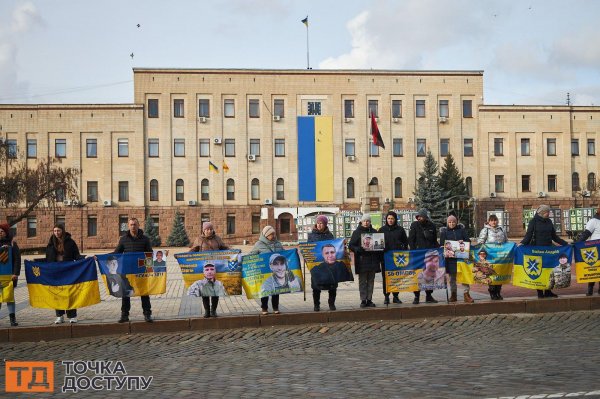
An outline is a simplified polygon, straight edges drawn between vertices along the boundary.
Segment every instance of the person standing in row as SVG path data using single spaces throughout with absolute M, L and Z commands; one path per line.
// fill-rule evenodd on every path
M 550 207 L 547 205 L 540 205 L 537 209 L 535 216 L 531 220 L 528 225 L 525 236 L 520 243 L 521 245 L 544 246 L 553 246 L 553 241 L 561 245 L 569 245 L 566 241 L 557 236 L 553 222 L 549 217 Z M 549 289 L 547 290 L 537 290 L 538 298 L 554 298 L 559 297 Z
M 196 238 L 194 242 L 190 248 L 190 252 L 200 252 L 204 251 L 225 250 L 229 248 L 216 233 L 213 225 L 211 221 L 207 221 L 202 224 L 202 233 Z
M 458 224 L 458 220 L 453 214 L 447 217 L 447 227 L 441 229 L 440 236 L 440 243 L 443 244 L 447 241 L 457 241 L 460 243 L 470 240 L 465 229 L 462 225 Z M 445 268 L 446 272 L 450 277 L 450 282 L 451 294 L 449 302 L 457 302 L 457 257 L 447 257 L 445 260 Z M 470 284 L 463 284 L 464 294 L 464 303 L 473 303 L 474 301 L 470 295 Z
M 276 235 L 276 230 L 270 225 L 264 227 L 258 240 L 249 254 L 257 254 L 270 253 L 284 251 L 284 249 L 280 241 L 277 240 Z M 271 301 L 274 314 L 279 314 L 279 295 L 271 295 Z M 268 304 L 269 296 L 261 297 L 261 313 L 264 315 L 268 314 Z
M 398 224 L 398 218 L 396 212 L 390 211 L 386 214 L 385 224 L 379 229 L 379 233 L 384 233 L 385 247 L 385 251 L 394 250 L 406 250 L 408 247 L 408 238 L 405 229 Z M 387 306 L 390 302 L 389 293 L 387 292 L 385 267 L 382 263 L 383 291 L 385 298 L 383 303 Z M 393 292 L 393 303 L 402 304 L 398 292 Z
M 314 277 L 314 266 L 311 272 L 311 286 L 313 290 L 313 297 L 314 311 L 320 311 L 320 297 L 322 289 L 326 289 L 329 295 L 328 302 L 331 310 L 335 310 L 335 299 L 337 292 L 337 284 L 326 286 L 317 283 Z M 317 216 L 315 225 L 311 232 L 308 235 L 307 242 L 314 242 L 332 240 L 335 238 L 328 228 L 328 218 L 324 215 Z M 334 257 L 335 257 L 335 249 L 332 245 Z M 329 269 L 323 268 L 326 272 Z
M 477 240 L 477 244 L 502 244 L 507 242 L 507 238 L 506 234 L 501 226 L 498 226 L 499 221 L 497 216 L 495 214 L 491 214 L 486 225 L 482 229 Z M 502 287 L 501 283 L 496 285 L 489 285 L 488 288 L 491 300 L 502 300 L 501 291 Z
M 431 249 L 439 247 L 439 244 L 437 240 L 437 230 L 434 223 L 429 219 L 427 209 L 422 209 L 417 212 L 416 219 L 410 226 L 408 242 L 410 250 L 423 249 Z M 432 297 L 433 290 L 425 290 L 426 294 L 426 303 L 436 303 L 439 302 Z M 419 304 L 420 300 L 420 291 L 414 291 L 414 297 L 413 304 Z
M 597 208 L 594 217 L 586 223 L 585 229 L 577 239 L 577 242 L 591 241 L 596 240 L 600 240 L 600 208 Z M 592 296 L 595 282 L 589 282 L 587 289 L 586 296 Z M 600 282 L 598 283 L 599 287 L 598 294 L 600 294 Z
M 0 224 L 0 248 L 7 250 L 12 248 L 12 274 L 11 278 L 13 285 L 13 289 L 16 288 L 18 281 L 18 276 L 20 275 L 21 263 L 21 258 L 20 249 L 10 233 L 10 226 L 6 223 Z M 10 326 L 18 326 L 16 319 L 16 310 L 15 301 L 6 303 L 9 313 Z
M 372 300 L 374 286 L 375 274 L 380 272 L 380 266 L 382 255 L 382 251 L 370 251 L 365 249 L 364 245 L 363 235 L 368 234 L 372 234 L 378 232 L 371 225 L 371 218 L 369 214 L 363 214 L 360 224 L 352 234 L 349 244 L 349 248 L 354 254 L 355 273 L 359 276 L 359 287 L 361 303 L 359 307 L 363 308 L 376 306 Z
M 327 240 L 331 240 L 335 239 L 328 227 L 328 218 L 324 215 L 317 216 L 315 225 L 312 230 L 308 235 L 307 242 L 314 242 Z

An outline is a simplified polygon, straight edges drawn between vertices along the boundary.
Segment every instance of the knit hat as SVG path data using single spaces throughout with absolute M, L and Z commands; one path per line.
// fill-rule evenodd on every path
M 0 225 L 0 229 L 4 231 L 5 235 L 7 236 L 9 235 L 10 227 L 7 223 L 3 223 L 1 224 Z
M 428 211 L 425 209 L 421 209 L 417 212 L 416 217 L 420 216 L 426 219 L 428 219 Z
M 361 218 L 361 222 L 367 221 L 371 221 L 371 218 L 370 214 L 366 213 L 364 214 L 363 214 Z
M 324 215 L 318 215 L 316 219 L 316 223 L 323 223 L 325 225 L 329 224 L 328 223 L 328 218 Z
M 536 213 L 541 216 L 541 214 L 545 212 L 549 212 L 550 211 L 550 207 L 547 205 L 540 205 L 537 209 Z
M 458 222 L 457 218 L 455 216 L 451 215 L 449 217 L 448 215 L 447 222 L 451 222 L 452 221 L 456 223 Z
M 267 237 L 272 234 L 276 234 L 276 233 L 275 229 L 271 226 L 268 225 L 264 227 L 262 231 L 262 235 L 265 237 Z
M 213 229 L 214 231 L 214 227 L 212 223 L 213 222 L 208 221 L 203 223 L 202 228 L 203 231 L 209 228 Z
M 389 211 L 386 216 L 386 223 L 387 221 L 387 217 L 389 216 L 393 216 L 395 220 L 396 224 L 398 220 L 398 217 L 396 213 L 397 212 L 391 211 Z

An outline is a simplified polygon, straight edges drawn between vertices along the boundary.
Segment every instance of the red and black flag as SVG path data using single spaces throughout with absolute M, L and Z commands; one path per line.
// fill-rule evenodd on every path
M 372 111 L 371 114 L 371 131 L 373 144 L 377 146 L 381 147 L 385 149 L 385 146 L 383 141 L 375 119 L 374 113 Z

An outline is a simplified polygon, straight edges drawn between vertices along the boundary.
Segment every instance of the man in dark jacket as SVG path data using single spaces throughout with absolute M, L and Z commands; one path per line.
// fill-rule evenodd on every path
M 152 252 L 153 250 L 149 239 L 139 227 L 139 222 L 137 218 L 131 217 L 128 221 L 128 232 L 121 237 L 114 253 L 143 252 Z M 124 295 L 122 298 L 121 318 L 119 319 L 119 323 L 129 322 L 129 313 L 131 306 L 130 297 Z M 141 296 L 142 307 L 145 321 L 148 322 L 153 322 L 152 316 L 150 298 L 149 296 Z
M 427 210 L 421 208 L 416 215 L 416 221 L 411 224 L 409 234 L 408 242 L 411 250 L 437 248 L 439 245 L 437 239 L 437 231 L 433 222 L 429 219 Z M 436 303 L 439 302 L 432 297 L 432 290 L 426 290 L 426 303 Z M 420 300 L 420 291 L 414 291 L 414 297 L 413 304 L 419 304 Z
M 385 251 L 394 250 L 406 250 L 408 247 L 408 239 L 404 228 L 398 224 L 397 214 L 393 211 L 389 211 L 386 216 L 386 223 L 379 229 L 379 233 L 384 233 L 385 243 Z M 382 264 L 383 292 L 385 297 L 384 304 L 387 305 L 390 303 L 389 296 L 386 285 L 386 278 L 385 265 Z M 398 292 L 393 292 L 393 303 L 402 304 Z
M 371 219 L 369 214 L 364 214 L 361 219 L 361 223 L 353 233 L 349 243 L 349 248 L 354 254 L 355 271 L 359 278 L 359 288 L 361 301 L 360 308 L 377 306 L 372 302 L 372 298 L 375 276 L 376 273 L 380 272 L 380 266 L 382 253 L 379 251 L 369 251 L 363 247 L 363 242 L 362 235 L 367 234 L 372 234 L 377 232 L 371 225 Z

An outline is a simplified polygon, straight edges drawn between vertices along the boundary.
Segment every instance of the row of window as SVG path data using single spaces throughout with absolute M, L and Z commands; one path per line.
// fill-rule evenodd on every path
M 557 156 L 557 138 L 546 138 L 546 156 Z M 531 156 L 531 140 L 528 138 L 522 138 L 520 144 L 521 156 Z M 494 156 L 504 156 L 504 138 L 494 138 Z M 576 156 L 580 155 L 580 150 L 579 139 L 571 139 L 571 155 Z M 595 156 L 595 139 L 587 139 L 587 155 L 591 156 Z
M 235 143 L 235 139 L 223 139 L 224 155 L 226 157 L 236 157 Z M 210 148 L 211 139 L 199 139 L 199 148 L 198 152 L 200 157 L 211 157 Z M 185 157 L 185 139 L 174 139 L 173 153 L 175 157 Z M 148 156 L 152 158 L 159 157 L 159 139 L 154 138 L 148 140 Z M 285 139 L 274 139 L 274 157 L 285 157 Z M 258 157 L 260 156 L 260 139 L 249 139 L 249 154 Z
M 521 192 L 531 192 L 531 175 L 521 175 Z M 547 190 L 550 192 L 554 192 L 558 191 L 557 186 L 557 175 L 548 175 L 547 180 Z M 495 192 L 501 193 L 505 191 L 504 186 L 504 175 L 495 175 Z M 596 191 L 596 178 L 595 173 L 589 173 L 587 179 L 587 190 L 592 191 Z M 572 174 L 572 191 L 580 191 L 581 189 L 579 174 L 576 172 Z

